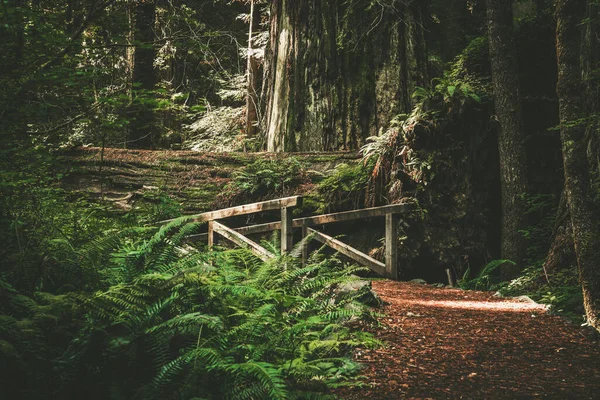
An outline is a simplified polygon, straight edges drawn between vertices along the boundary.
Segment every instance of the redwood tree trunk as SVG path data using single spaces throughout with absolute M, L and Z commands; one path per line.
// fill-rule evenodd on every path
M 376 136 L 397 114 L 409 112 L 412 106 L 412 94 L 416 86 L 426 86 L 429 81 L 422 12 L 426 5 L 424 1 L 398 1 L 374 4 L 369 0 L 344 1 L 292 0 L 276 0 L 271 3 L 271 23 L 270 40 L 265 57 L 263 95 L 266 105 L 262 126 L 269 151 L 327 151 L 341 149 L 357 149 L 370 136 Z
M 590 167 L 587 156 L 586 126 L 578 120 L 584 116 L 585 106 L 584 86 L 582 79 L 579 50 L 581 34 L 580 27 L 587 4 L 587 0 L 558 0 L 556 11 L 557 22 L 556 42 L 558 65 L 558 77 L 557 92 L 559 101 L 565 182 L 565 188 L 572 225 L 572 232 L 587 319 L 592 326 L 600 330 L 600 221 L 597 210 L 594 206 L 590 181 Z
M 496 114 L 499 124 L 499 134 L 498 138 L 502 201 L 502 217 L 501 258 L 514 261 L 518 264 L 522 262 L 525 249 L 523 238 L 519 232 L 524 226 L 524 206 L 521 196 L 526 193 L 527 183 L 526 178 L 527 174 L 525 149 L 523 137 L 523 124 L 521 116 L 521 101 L 519 91 L 517 55 L 513 35 L 513 22 L 512 3 L 505 0 L 487 0 L 488 29 Z M 512 277 L 516 272 L 513 267 L 507 267 L 503 272 L 506 279 Z

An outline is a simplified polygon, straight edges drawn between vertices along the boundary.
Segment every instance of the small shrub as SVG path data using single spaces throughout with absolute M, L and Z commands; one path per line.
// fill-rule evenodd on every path
M 469 276 L 471 272 L 469 267 L 460 281 L 459 284 L 461 288 L 469 290 L 497 290 L 502 284 L 499 278 L 499 273 L 496 272 L 500 267 L 506 264 L 516 265 L 512 260 L 495 260 L 488 263 L 477 276 L 471 279 Z
M 317 191 L 322 203 L 321 209 L 318 210 L 319 213 L 340 211 L 363 208 L 364 207 L 374 162 L 369 161 L 368 163 L 342 164 L 338 165 L 329 176 L 325 177 L 319 184 Z
M 217 201 L 218 204 L 230 204 L 241 203 L 245 201 L 255 201 L 267 198 L 283 197 L 292 193 L 299 186 L 304 183 L 310 182 L 309 176 L 304 164 L 295 157 L 287 157 L 289 158 L 268 160 L 266 159 L 259 159 L 251 163 L 241 170 L 236 171 L 233 175 L 232 181 L 227 185 Z

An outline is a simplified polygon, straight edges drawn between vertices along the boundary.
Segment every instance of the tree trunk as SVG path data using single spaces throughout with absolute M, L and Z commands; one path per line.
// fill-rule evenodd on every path
M 566 193 L 563 191 L 561 197 L 555 222 L 552 233 L 551 245 L 543 267 L 545 273 L 547 277 L 563 269 L 576 265 L 576 259 L 574 251 L 573 241 L 572 226 L 568 206 Z
M 511 3 L 507 4 L 505 0 L 487 0 L 488 29 L 496 114 L 499 122 L 499 134 L 498 138 L 501 182 L 502 204 L 502 215 L 501 258 L 515 261 L 518 265 L 523 261 L 525 248 L 523 239 L 519 232 L 524 226 L 524 205 L 521 197 L 527 190 L 527 178 L 525 147 L 523 137 L 523 124 L 521 116 L 521 102 L 519 90 L 517 57 L 513 34 L 513 16 Z M 507 267 L 503 272 L 504 278 L 511 278 L 517 272 L 514 267 Z
M 416 86 L 426 86 L 429 81 L 422 15 L 424 2 L 396 1 L 374 6 L 371 1 L 363 0 L 347 2 L 341 0 L 324 2 L 315 0 L 276 0 L 271 3 L 271 23 L 270 40 L 265 58 L 263 97 L 266 101 L 266 109 L 262 123 L 269 151 L 327 151 L 341 149 L 357 149 L 368 137 L 377 135 L 396 114 L 409 112 L 412 107 L 412 94 Z
M 597 2 L 588 2 L 587 6 L 583 36 L 581 62 L 582 60 L 582 78 L 585 85 L 585 95 L 586 103 L 585 105 L 586 115 L 598 115 L 600 111 L 600 6 Z M 596 118 L 596 123 L 589 123 L 586 134 L 591 139 L 588 148 L 588 159 L 591 170 L 596 179 L 600 179 L 600 131 L 598 123 L 598 118 Z
M 586 126 L 578 121 L 584 114 L 585 108 L 584 87 L 580 62 L 580 27 L 587 4 L 587 0 L 558 0 L 556 11 L 557 22 L 556 40 L 558 67 L 558 77 L 557 92 L 559 99 L 559 109 L 561 128 L 565 182 L 568 206 L 571 218 L 573 238 L 583 296 L 585 310 L 588 322 L 600 331 L 600 221 L 593 203 L 587 154 Z
M 126 147 L 133 148 L 152 148 L 156 139 L 156 127 L 153 106 L 153 91 L 157 82 L 156 74 L 154 68 L 154 62 L 156 54 L 154 43 L 156 35 L 154 31 L 156 14 L 156 4 L 154 0 L 135 2 L 133 13 L 133 33 L 135 48 L 133 55 L 132 76 L 132 105 L 129 111 L 130 115 L 129 134 Z
M 249 137 L 255 137 L 257 133 L 259 102 L 259 75 L 260 63 L 255 54 L 254 45 L 254 37 L 260 26 L 261 16 L 260 10 L 256 6 L 254 0 L 251 0 L 251 4 L 249 24 L 248 42 L 247 83 L 246 116 L 246 135 Z

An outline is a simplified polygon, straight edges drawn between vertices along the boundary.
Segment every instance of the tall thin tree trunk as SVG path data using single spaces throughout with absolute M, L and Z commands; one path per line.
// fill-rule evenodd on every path
M 156 0 L 148 0 L 141 2 L 137 2 L 134 7 L 134 34 L 135 52 L 133 56 L 132 77 L 133 87 L 132 106 L 130 110 L 130 117 L 128 147 L 133 148 L 152 148 L 155 140 L 156 130 L 155 117 L 151 100 L 153 91 L 157 82 L 154 64 L 156 52 L 153 44 L 156 36 L 154 31 L 156 14 Z
M 513 35 L 513 20 L 512 3 L 505 0 L 487 0 L 488 29 L 496 114 L 499 122 L 499 135 L 498 139 L 501 181 L 502 205 L 502 223 L 501 254 L 502 258 L 521 263 L 523 259 L 525 248 L 522 237 L 518 231 L 524 227 L 524 203 L 521 196 L 526 192 L 527 184 L 526 156 L 523 135 L 523 124 L 521 114 L 521 101 L 519 91 L 517 55 Z M 513 267 L 508 267 L 502 272 L 505 278 L 511 278 L 516 272 Z
M 21 67 L 23 59 L 25 46 L 25 28 L 24 23 L 26 22 L 21 19 L 20 23 L 16 27 L 16 39 L 15 50 L 14 65 L 15 71 Z M 24 8 L 23 5 L 24 5 L 22 0 L 18 0 L 16 3 L 18 6 Z
M 287 139 L 289 108 L 288 103 L 290 94 L 289 75 L 289 67 L 292 37 L 291 33 L 292 29 L 288 8 L 291 8 L 285 0 L 276 0 L 271 4 L 271 19 L 270 48 L 272 55 L 269 66 L 265 71 L 268 75 L 267 80 L 267 94 L 269 101 L 266 110 L 266 125 L 267 151 L 282 151 L 289 150 Z
M 600 220 L 592 200 L 587 151 L 586 126 L 577 121 L 584 115 L 585 99 L 582 95 L 584 87 L 580 62 L 580 27 L 587 4 L 587 0 L 559 0 L 556 9 L 557 24 L 556 35 L 556 42 L 558 66 L 558 78 L 557 91 L 559 103 L 566 194 L 572 225 L 572 232 L 587 320 L 593 326 L 600 331 Z
M 251 0 L 251 4 L 249 24 L 248 43 L 247 79 L 247 94 L 246 105 L 247 109 L 246 118 L 246 136 L 251 137 L 256 136 L 257 130 L 257 124 L 259 119 L 258 112 L 259 108 L 258 105 L 259 99 L 258 95 L 259 87 L 259 61 L 255 55 L 254 44 L 254 36 L 260 25 L 261 14 L 255 5 L 255 1 Z

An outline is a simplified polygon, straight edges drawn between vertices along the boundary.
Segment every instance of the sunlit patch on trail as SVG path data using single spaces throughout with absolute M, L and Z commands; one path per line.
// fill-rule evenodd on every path
M 493 302 L 479 301 L 457 300 L 403 300 L 403 303 L 429 307 L 434 307 L 456 309 L 466 309 L 477 310 L 496 311 L 519 312 L 529 312 L 534 311 L 541 312 L 546 311 L 546 306 L 541 304 L 522 302 Z

